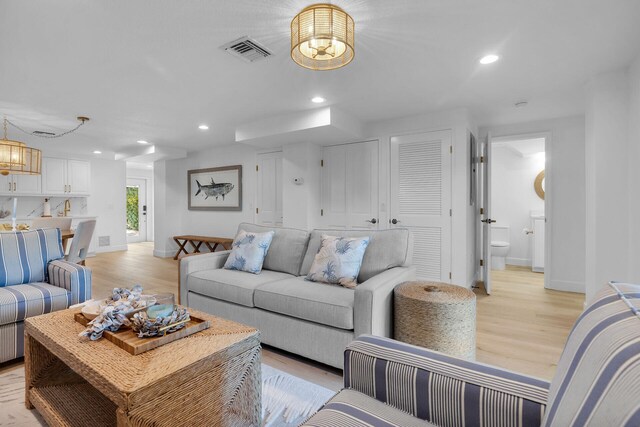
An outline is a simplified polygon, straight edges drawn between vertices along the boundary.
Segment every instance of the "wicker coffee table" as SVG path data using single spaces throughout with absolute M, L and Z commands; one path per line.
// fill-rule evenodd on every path
M 261 414 L 261 354 L 258 330 L 250 327 L 192 310 L 192 314 L 210 321 L 211 328 L 135 356 L 104 339 L 92 342 L 82 340 L 77 336 L 84 328 L 72 319 L 78 309 L 61 311 L 25 319 L 25 346 L 26 406 L 30 409 L 35 407 L 50 426 L 174 426 L 178 425 L 201 426 L 238 426 L 259 425 Z

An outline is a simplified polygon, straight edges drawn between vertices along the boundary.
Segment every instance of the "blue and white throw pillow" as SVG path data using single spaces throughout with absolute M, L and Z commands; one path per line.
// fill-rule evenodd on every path
M 354 238 L 350 238 L 321 235 L 321 246 L 315 257 L 309 272 L 307 276 L 307 280 L 332 284 L 337 284 L 349 288 L 355 288 L 357 285 L 357 279 L 362 263 L 365 252 L 370 240 L 370 237 Z
M 263 263 L 275 232 L 271 231 L 263 233 L 253 233 L 242 230 L 236 236 L 232 245 L 232 250 L 224 266 L 225 269 L 243 271 L 255 274 L 261 273 Z

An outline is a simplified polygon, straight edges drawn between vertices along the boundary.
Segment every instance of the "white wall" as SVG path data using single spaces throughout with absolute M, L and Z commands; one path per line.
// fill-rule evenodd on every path
M 502 137 L 529 134 L 547 133 L 545 179 L 546 190 L 545 201 L 545 209 L 547 221 L 547 242 L 545 254 L 545 280 L 548 288 L 576 292 L 585 292 L 585 124 L 585 118 L 581 116 L 482 128 L 479 134 L 486 135 L 489 131 L 493 137 Z
M 154 162 L 155 202 L 155 255 L 165 257 L 174 255 L 177 248 L 171 236 L 182 234 L 191 234 L 234 238 L 239 222 L 254 222 L 256 186 L 255 156 L 256 148 L 241 144 L 233 144 L 192 153 L 185 159 Z M 242 211 L 188 211 L 187 170 L 236 165 L 242 165 Z
M 602 74 L 593 78 L 588 87 L 586 121 L 587 143 L 587 194 L 586 253 L 587 301 L 591 300 L 599 289 L 611 280 L 626 281 L 637 279 L 638 258 L 632 258 L 632 254 L 637 254 L 638 229 L 636 223 L 638 218 L 637 203 L 637 193 L 638 143 L 637 122 L 640 118 L 638 114 L 638 62 L 630 68 Z
M 497 220 L 495 226 L 510 226 L 510 248 L 506 263 L 514 265 L 530 266 L 532 257 L 532 235 L 524 235 L 523 228 L 532 229 L 530 215 L 532 211 L 544 212 L 544 202 L 535 192 L 533 183 L 536 177 L 545 167 L 544 152 L 524 157 L 507 146 L 508 142 L 503 145 L 493 147 L 491 165 L 492 205 L 491 218 Z
M 96 248 L 97 253 L 127 249 L 126 234 L 126 199 L 125 195 L 126 181 L 126 162 L 106 159 L 91 159 L 91 196 L 87 198 L 88 214 L 97 217 L 95 233 L 96 237 L 109 236 L 110 240 L 110 246 Z
M 629 187 L 629 240 L 629 267 L 628 280 L 636 283 L 640 283 L 640 222 L 638 217 L 640 212 L 640 198 L 638 188 L 640 184 L 640 55 L 628 69 L 629 95 L 629 144 L 628 163 L 629 173 L 628 177 Z

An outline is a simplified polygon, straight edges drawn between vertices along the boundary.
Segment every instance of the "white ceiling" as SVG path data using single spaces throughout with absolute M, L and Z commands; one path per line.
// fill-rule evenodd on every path
M 89 154 L 97 148 L 106 153 L 126 149 L 142 138 L 160 146 L 180 147 L 190 151 L 208 146 L 233 142 L 236 126 L 268 117 L 317 107 L 308 100 L 315 95 L 323 95 L 330 105 L 349 112 L 364 122 L 460 107 L 469 107 L 480 124 L 514 122 L 583 113 L 583 85 L 592 75 L 627 65 L 638 53 L 640 37 L 640 0 L 346 0 L 334 1 L 354 17 L 356 24 L 356 57 L 349 66 L 335 71 L 313 72 L 295 65 L 289 55 L 289 24 L 292 17 L 311 1 L 290 0 L 179 1 L 175 0 L 0 0 L 0 111 L 27 128 L 57 131 L 74 126 L 76 115 L 88 115 L 92 120 L 76 134 L 59 140 L 42 141 L 20 135 L 24 142 Z M 218 49 L 222 44 L 246 34 L 274 52 L 274 57 L 250 65 Z M 489 52 L 499 52 L 502 61 L 488 66 L 478 66 L 478 58 Z M 528 99 L 528 107 L 515 109 L 513 103 Z M 199 123 L 209 124 L 207 133 L 196 129 Z

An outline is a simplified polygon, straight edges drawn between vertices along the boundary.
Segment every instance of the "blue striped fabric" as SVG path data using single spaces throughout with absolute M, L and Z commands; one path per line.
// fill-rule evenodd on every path
M 61 233 L 59 229 L 40 229 L 31 231 L 6 232 L 0 233 L 0 287 L 37 282 L 47 282 L 47 263 L 52 260 L 61 259 L 64 255 L 61 240 Z
M 456 358 L 389 339 L 364 335 L 350 344 L 345 352 L 344 376 L 345 388 L 358 391 L 421 419 L 443 427 L 452 426 L 540 426 L 546 407 L 549 383 L 544 381 L 497 368 Z
M 72 297 L 71 293 L 65 289 L 45 283 L 40 282 L 34 283 L 4 287 L 0 288 L 0 325 L 4 325 L 19 322 L 28 317 L 35 316 L 67 308 L 71 305 Z
M 92 273 L 90 269 L 81 265 L 61 260 L 58 260 L 49 262 L 48 267 L 49 284 L 68 290 L 71 294 L 72 304 L 77 304 L 91 298 L 92 290 L 91 282 L 92 278 Z
M 391 406 L 380 402 L 354 390 L 345 389 L 332 398 L 322 409 L 303 424 L 303 426 L 312 427 L 423 427 L 435 425 L 414 417 L 409 414 Z
M 640 286 L 620 283 L 609 283 L 598 295 L 577 321 L 568 339 L 550 389 L 549 408 L 544 421 L 544 426 L 640 426 Z
M 4 325 L 0 325 L 0 363 L 6 362 L 22 356 L 24 355 L 24 321 Z

